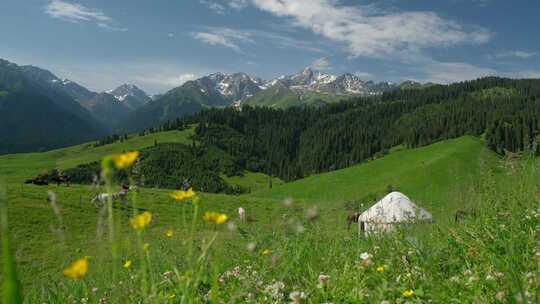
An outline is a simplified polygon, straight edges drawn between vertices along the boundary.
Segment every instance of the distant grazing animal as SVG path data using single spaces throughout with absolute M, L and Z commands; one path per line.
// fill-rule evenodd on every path
M 56 183 L 59 187 L 59 185 L 64 184 L 67 186 L 70 186 L 70 178 L 69 176 L 62 173 L 56 173 L 50 174 L 46 173 L 36 176 L 35 178 L 26 180 L 25 183 L 28 184 L 41 185 L 39 186 L 45 185 L 49 185 L 49 183 Z
M 239 207 L 241 208 L 238 208 L 238 213 L 239 217 L 242 222 L 245 221 L 245 209 L 243 207 Z
M 49 183 L 49 178 L 48 174 L 42 174 L 32 179 L 29 179 L 25 181 L 25 184 L 32 184 L 41 186 L 48 185 Z
M 358 219 L 361 213 L 359 212 L 352 214 L 347 217 L 348 229 L 349 231 L 351 226 L 354 223 L 358 223 Z
M 122 200 L 120 201 L 124 202 L 126 198 L 129 191 L 129 189 L 127 189 L 127 190 L 123 188 L 120 192 L 114 193 L 101 193 L 92 199 L 91 203 L 97 208 L 99 203 L 103 204 L 104 203 L 110 200 L 113 202 L 117 200 Z
M 36 179 L 29 179 L 25 181 L 25 184 L 32 184 L 42 186 L 49 185 L 48 180 L 44 179 L 34 178 Z
M 469 211 L 461 210 L 456 211 L 454 218 L 456 224 L 470 217 L 475 218 L 476 216 L 476 209 L 473 209 Z
M 55 176 L 54 176 L 50 179 L 51 181 L 56 183 L 58 186 L 62 184 L 64 184 L 69 187 L 70 185 L 70 177 L 67 175 L 59 174 Z
M 137 192 L 141 191 L 140 190 L 139 186 L 135 185 L 133 185 L 123 184 L 121 187 L 121 192 L 127 192 L 125 193 L 132 191 Z
M 184 178 L 181 184 L 180 185 L 180 190 L 186 190 L 190 188 L 192 188 L 191 184 L 188 179 Z

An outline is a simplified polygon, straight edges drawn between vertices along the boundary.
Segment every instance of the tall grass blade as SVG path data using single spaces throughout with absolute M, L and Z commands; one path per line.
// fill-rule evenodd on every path
M 0 181 L 0 227 L 2 242 L 2 256 L 4 280 L 2 287 L 2 302 L 6 304 L 15 304 L 22 303 L 22 299 L 21 286 L 17 276 L 15 259 L 12 253 L 9 228 L 8 223 L 8 212 L 5 185 L 1 179 Z

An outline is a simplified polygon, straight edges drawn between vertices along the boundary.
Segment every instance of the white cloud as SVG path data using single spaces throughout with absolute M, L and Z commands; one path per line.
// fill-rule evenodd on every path
M 114 21 L 113 19 L 100 10 L 86 7 L 80 4 L 59 0 L 51 0 L 45 7 L 45 13 L 51 17 L 75 23 L 84 22 L 92 22 L 101 28 L 112 31 L 127 31 L 127 28 L 118 27 L 113 25 Z
M 196 79 L 198 77 L 192 73 L 181 73 L 183 74 L 171 75 L 163 75 L 157 74 L 153 75 L 137 76 L 135 77 L 139 82 L 147 84 L 170 87 L 170 88 L 179 86 L 183 84 L 188 81 Z
M 515 50 L 511 51 L 505 51 L 497 53 L 493 55 L 491 55 L 487 56 L 491 59 L 511 58 L 526 59 L 527 59 L 535 56 L 539 54 L 536 52 L 530 52 L 518 50 Z
M 240 48 L 237 44 L 230 40 L 225 37 L 225 36 L 214 33 L 202 32 L 196 32 L 198 33 L 193 33 L 193 37 L 198 40 L 205 43 L 212 45 L 219 45 L 227 47 L 232 49 L 238 52 L 242 52 Z
M 435 47 L 485 43 L 490 39 L 491 33 L 483 28 L 478 28 L 467 30 L 456 22 L 444 19 L 431 12 L 406 12 L 392 13 L 375 10 L 371 7 L 361 6 L 350 7 L 340 6 L 334 0 L 252 0 L 253 4 L 258 8 L 276 16 L 290 18 L 295 26 L 302 27 L 333 41 L 341 43 L 346 47 L 346 51 L 353 56 L 378 57 L 384 57 L 389 55 L 418 54 L 422 49 Z
M 165 79 L 166 80 L 162 83 L 173 86 L 178 86 L 183 84 L 188 81 L 196 79 L 198 77 L 194 74 L 190 73 L 184 73 L 186 74 L 182 74 Z
M 249 31 L 253 38 L 257 38 L 265 43 L 270 43 L 280 48 L 285 49 L 289 49 L 293 48 L 295 49 L 307 51 L 315 53 L 327 53 L 320 46 L 313 42 L 299 39 L 295 39 L 278 33 L 258 30 Z
M 111 21 L 112 19 L 99 10 L 91 9 L 79 4 L 66 2 L 61 0 L 52 0 L 46 7 L 45 12 L 52 17 L 66 20 L 74 22 L 84 21 L 88 21 L 107 22 Z
M 242 49 L 242 45 L 247 44 L 261 43 L 264 44 L 268 43 L 283 49 L 293 49 L 291 48 L 317 53 L 324 53 L 326 52 L 312 42 L 293 38 L 286 36 L 277 33 L 259 30 L 240 30 L 222 27 L 221 28 L 213 27 L 207 27 L 203 31 L 191 33 L 192 37 L 204 43 L 211 45 L 216 45 L 226 47 L 232 49 L 238 53 L 245 54 L 245 53 Z
M 203 5 L 207 6 L 210 9 L 219 14 L 224 14 L 226 9 L 227 8 L 223 5 L 214 1 L 208 0 L 200 0 L 199 2 Z
M 127 28 L 119 27 L 114 26 L 106 23 L 97 23 L 98 27 L 111 31 L 114 31 L 125 32 L 129 30 Z
M 529 78 L 540 79 L 540 70 L 524 70 L 526 71 L 512 72 L 506 74 L 507 77 L 516 78 Z
M 353 74 L 363 79 L 373 79 L 374 77 L 374 75 L 368 72 L 366 72 L 358 71 Z
M 229 7 L 234 8 L 232 9 L 237 9 L 237 10 L 245 8 L 248 4 L 248 0 L 229 0 L 228 3 Z
M 498 75 L 497 71 L 489 68 L 485 68 L 461 62 L 443 62 L 433 61 L 426 64 L 419 69 L 426 75 L 422 82 L 430 82 L 446 84 L 460 81 L 476 79 L 482 77 Z
M 493 0 L 472 0 L 472 2 L 476 3 L 480 6 L 483 7 L 487 6 L 493 2 Z
M 316 70 L 318 70 L 323 71 L 328 70 L 331 68 L 330 64 L 327 59 L 327 58 L 322 57 L 314 61 L 310 66 Z
M 249 0 L 221 0 L 221 2 L 217 2 L 216 0 L 198 0 L 201 4 L 206 6 L 210 9 L 218 14 L 222 15 L 226 13 L 227 9 L 230 8 L 228 9 L 240 10 L 244 8 L 249 4 Z
M 209 28 L 208 31 L 202 32 L 198 32 L 192 33 L 192 37 L 204 43 L 212 45 L 217 45 L 229 48 L 239 53 L 244 53 L 239 45 L 239 44 L 244 43 L 252 43 L 253 41 L 249 32 L 230 29 L 228 28 Z

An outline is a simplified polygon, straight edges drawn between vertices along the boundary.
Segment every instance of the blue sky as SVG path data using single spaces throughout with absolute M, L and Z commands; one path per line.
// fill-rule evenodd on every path
M 244 72 L 266 79 L 293 73 L 310 66 L 335 74 L 350 72 L 367 79 L 396 82 L 407 79 L 445 83 L 489 75 L 513 77 L 540 77 L 539 1 L 515 0 L 378 0 L 157 0 L 2 0 L 0 4 L 0 30 L 2 34 L 0 57 L 21 64 L 30 64 L 49 69 L 60 77 L 72 79 L 96 91 L 100 91 L 115 87 L 125 82 L 134 83 L 150 93 L 161 93 L 191 79 L 215 72 Z

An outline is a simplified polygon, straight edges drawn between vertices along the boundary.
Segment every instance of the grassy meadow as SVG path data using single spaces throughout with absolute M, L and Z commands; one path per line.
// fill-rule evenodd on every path
M 64 169 L 91 162 L 100 160 L 105 156 L 117 153 L 149 147 L 156 143 L 164 143 L 168 142 L 189 144 L 191 142 L 190 137 L 193 133 L 193 128 L 182 131 L 172 131 L 155 133 L 144 136 L 130 136 L 128 140 L 113 144 L 94 147 L 94 142 L 87 143 L 66 148 L 40 153 L 13 154 L 0 156 L 0 161 L 2 165 L 0 168 L 0 173 L 8 182 L 12 181 L 17 182 L 25 180 L 50 169 Z
M 150 146 L 156 142 L 190 142 L 191 129 L 131 137 L 128 141 L 95 148 L 88 144 L 48 152 L 0 156 L 0 175 L 5 180 L 11 242 L 25 303 L 468 303 L 534 303 L 539 300 L 540 286 L 540 173 L 535 159 L 505 160 L 490 152 L 480 138 L 464 137 L 416 149 L 396 149 L 387 156 L 345 169 L 313 176 L 289 183 L 274 179 L 270 190 L 267 175 L 247 172 L 243 178 L 234 177 L 227 181 L 253 189 L 251 193 L 237 196 L 199 193 L 195 199 L 178 202 L 170 197 L 171 190 L 143 188 L 130 194 L 129 203 L 95 207 L 89 202 L 96 194 L 107 190 L 84 185 L 67 187 L 23 185 L 23 181 L 47 169 L 66 168 L 100 159 L 108 155 Z M 357 227 L 347 231 L 346 215 L 366 209 L 385 194 L 390 185 L 435 215 L 435 223 L 400 228 L 397 232 L 383 236 L 358 237 Z M 89 271 L 80 279 L 67 278 L 63 272 L 72 262 L 86 257 Z M 130 219 L 145 211 L 152 213 L 151 224 L 138 231 L 130 227 Z M 222 226 L 205 222 L 203 216 L 207 210 L 227 214 L 230 220 Z M 476 215 L 454 224 L 454 215 L 457 210 L 474 211 Z M 247 219 L 241 222 L 237 214 L 238 207 L 245 207 Z M 9 282 L 9 274 L 2 272 L 2 282 Z

